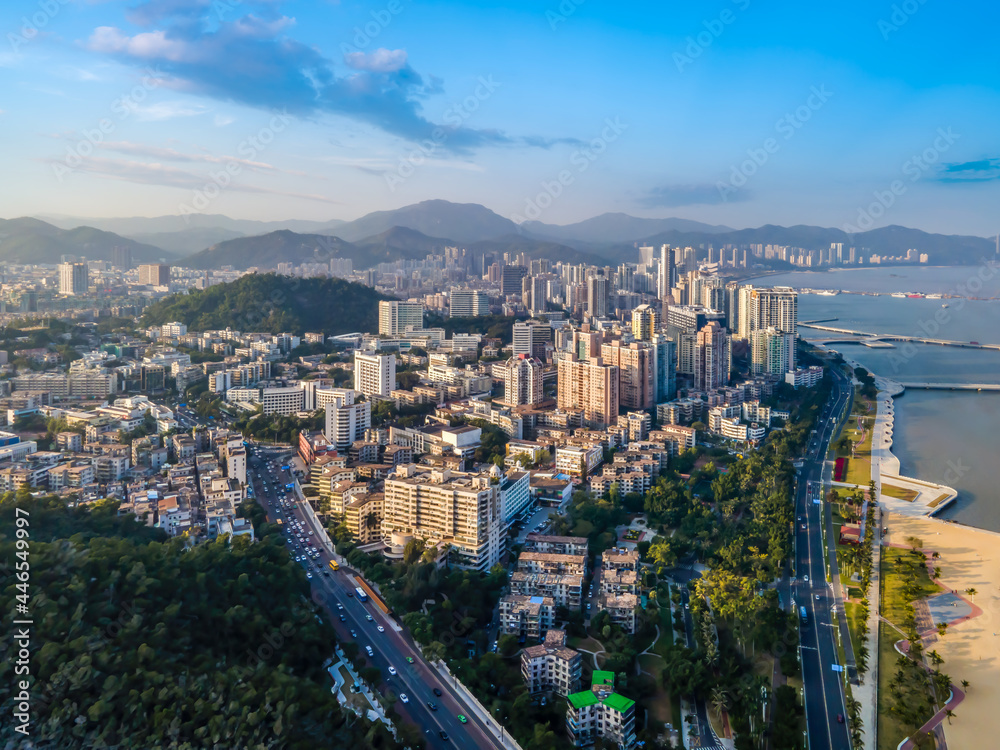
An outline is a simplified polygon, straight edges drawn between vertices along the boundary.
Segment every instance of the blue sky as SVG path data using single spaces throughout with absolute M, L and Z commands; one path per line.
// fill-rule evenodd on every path
M 431 198 L 481 203 L 506 216 L 566 224 L 611 210 L 652 217 L 678 216 L 737 227 L 798 223 L 861 228 L 895 223 L 939 232 L 991 235 L 1000 230 L 1000 47 L 994 37 L 999 10 L 986 2 L 947 4 L 939 0 L 810 4 L 725 0 L 684 4 L 584 2 L 455 2 L 283 0 L 12 0 L 3 4 L 0 58 L 2 148 L 7 177 L 0 188 L 4 215 L 151 216 L 192 211 L 262 219 L 346 219 Z

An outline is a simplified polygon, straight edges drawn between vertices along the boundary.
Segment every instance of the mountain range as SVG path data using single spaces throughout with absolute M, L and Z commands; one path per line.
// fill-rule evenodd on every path
M 449 246 L 460 246 L 473 255 L 523 252 L 535 258 L 604 264 L 638 260 L 637 244 L 696 246 L 760 243 L 822 249 L 837 241 L 883 255 L 901 255 L 911 248 L 931 254 L 933 264 L 970 264 L 994 252 L 994 240 L 970 236 L 932 234 L 893 225 L 850 236 L 840 229 L 801 225 L 789 227 L 770 225 L 742 230 L 679 218 L 649 219 L 611 212 L 566 226 L 529 221 L 519 225 L 481 205 L 431 200 L 396 209 L 371 213 L 352 221 L 316 221 L 294 220 L 271 222 L 232 219 L 221 215 L 204 215 L 90 219 L 56 216 L 0 221 L 0 262 L 57 262 L 60 255 L 71 254 L 106 260 L 115 245 L 129 246 L 136 261 L 166 259 L 176 264 L 205 269 L 224 266 L 273 268 L 279 263 L 325 262 L 334 257 L 351 257 L 355 268 L 363 269 L 384 261 L 420 258 Z

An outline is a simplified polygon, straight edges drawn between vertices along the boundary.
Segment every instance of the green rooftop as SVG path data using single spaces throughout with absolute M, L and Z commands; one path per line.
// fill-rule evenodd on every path
M 568 696 L 568 699 L 573 707 L 578 709 L 593 705 L 598 703 L 598 698 L 592 691 L 588 690 L 575 693 Z
M 613 672 L 597 670 L 593 672 L 592 681 L 592 686 L 609 686 L 613 687 L 615 676 Z
M 602 702 L 609 707 L 621 713 L 627 712 L 635 703 L 634 701 L 616 693 L 613 693 L 604 698 Z

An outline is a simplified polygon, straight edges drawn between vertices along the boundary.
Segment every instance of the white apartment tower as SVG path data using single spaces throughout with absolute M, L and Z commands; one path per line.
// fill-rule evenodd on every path
M 409 538 L 422 538 L 430 545 L 451 546 L 451 565 L 485 573 L 499 561 L 502 550 L 501 532 L 503 527 L 500 502 L 500 471 L 495 467 L 480 473 L 471 473 L 437 469 L 409 464 L 400 466 L 385 479 L 382 533 L 392 548 L 404 543 Z
M 86 263 L 62 263 L 58 265 L 59 281 L 59 293 L 63 295 L 75 295 L 84 294 L 88 291 L 89 281 L 88 268 Z
M 531 405 L 539 403 L 543 400 L 543 369 L 540 360 L 525 354 L 520 354 L 508 360 L 503 367 L 505 388 L 504 393 L 504 400 L 507 405 L 512 406 Z
M 395 300 L 384 300 L 379 302 L 379 335 L 396 336 L 404 333 L 409 329 L 419 330 L 423 328 L 424 320 L 423 315 L 424 311 L 422 303 L 416 302 L 407 302 Z
M 396 386 L 396 359 L 394 354 L 355 351 L 354 362 L 354 389 L 368 397 L 379 395 L 388 397 L 390 393 Z

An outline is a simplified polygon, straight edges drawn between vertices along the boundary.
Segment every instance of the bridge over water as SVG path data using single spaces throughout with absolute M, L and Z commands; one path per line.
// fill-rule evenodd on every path
M 894 334 L 884 334 L 820 325 L 812 323 L 798 323 L 802 327 L 831 332 L 836 334 L 862 337 L 857 343 L 884 341 L 899 341 L 920 343 L 925 344 L 1000 351 L 1000 345 L 994 344 L 982 344 L 975 342 L 966 342 L 915 336 L 909 336 Z M 843 343 L 851 340 L 835 339 L 828 342 L 837 341 Z
M 911 389 L 954 390 L 987 391 L 1000 391 L 1000 384 L 991 384 L 975 383 L 971 384 L 965 383 L 911 382 L 906 382 L 898 381 L 904 388 Z

